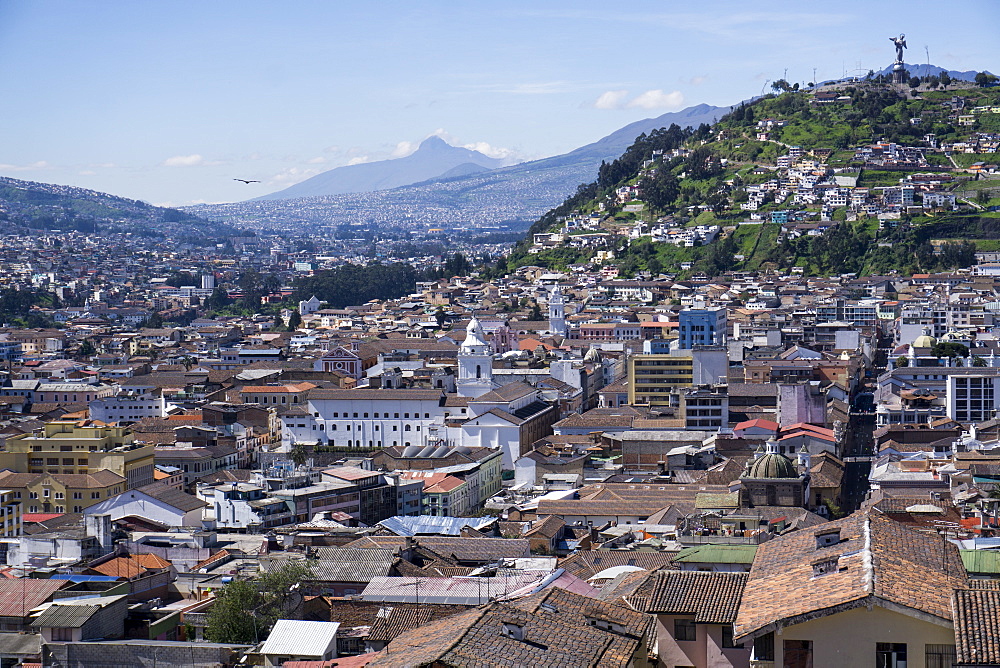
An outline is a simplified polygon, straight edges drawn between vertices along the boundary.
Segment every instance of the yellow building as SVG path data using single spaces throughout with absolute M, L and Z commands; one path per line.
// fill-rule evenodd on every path
M 22 508 L 20 498 L 16 490 L 8 489 L 0 489 L 0 537 L 13 537 L 21 535 L 22 529 Z
M 628 358 L 629 404 L 634 405 L 664 406 L 670 404 L 671 389 L 679 387 L 689 387 L 693 384 L 694 368 L 694 360 L 692 356 L 680 356 L 668 354 L 637 354 Z
M 9 493 L 12 502 L 20 504 L 20 508 L 17 512 L 19 524 L 21 512 L 30 513 L 81 513 L 88 507 L 125 491 L 125 478 L 110 471 L 105 470 L 90 474 L 39 474 L 4 472 L 0 473 L 0 485 L 4 490 L 0 495 Z
M 759 545 L 734 625 L 734 643 L 752 647 L 750 665 L 756 668 L 873 666 L 927 668 L 953 665 L 956 649 L 952 592 L 968 589 L 969 582 L 956 545 L 934 534 L 914 530 L 874 510 L 859 512 L 841 520 L 797 531 Z
M 132 431 L 125 427 L 96 425 L 85 422 L 56 421 L 45 424 L 43 429 L 33 433 L 11 437 L 6 440 L 4 451 L 0 451 L 0 468 L 20 473 L 79 474 L 92 474 L 106 470 L 125 478 L 125 490 L 154 483 L 154 446 L 135 444 Z

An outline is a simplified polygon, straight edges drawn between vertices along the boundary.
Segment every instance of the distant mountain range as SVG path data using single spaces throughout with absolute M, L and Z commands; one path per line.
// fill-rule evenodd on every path
M 502 164 L 501 160 L 489 157 L 477 151 L 449 145 L 438 136 L 431 136 L 423 141 L 415 152 L 405 157 L 340 167 L 324 172 L 278 192 L 256 198 L 260 200 L 290 199 L 385 190 L 437 178 L 452 178 L 496 168 Z
M 938 66 L 926 64 L 914 64 L 904 63 L 904 67 L 911 75 L 920 77 L 927 76 L 939 75 L 943 72 L 947 72 L 952 79 L 967 81 L 974 81 L 977 71 L 964 71 L 948 70 Z M 891 75 L 893 68 L 892 64 L 874 74 Z
M 258 225 L 363 225 L 496 226 L 505 227 L 532 222 L 547 210 L 560 203 L 580 185 L 595 180 L 601 162 L 616 159 L 633 143 L 638 135 L 676 123 L 683 127 L 711 124 L 731 108 L 700 104 L 680 111 L 634 122 L 596 141 L 564 154 L 505 167 L 489 169 L 482 163 L 469 160 L 405 186 L 373 192 L 347 192 L 322 194 L 310 183 L 327 175 L 340 175 L 353 168 L 338 168 L 297 185 L 311 184 L 312 197 L 294 197 L 295 186 L 274 194 L 246 202 L 190 207 L 184 209 L 211 218 Z M 381 179 L 397 178 L 405 172 L 396 166 L 408 157 L 355 166 L 367 168 L 363 176 L 371 182 Z M 443 153 L 454 156 L 476 154 L 472 151 L 449 146 L 436 137 L 423 143 L 411 163 L 423 161 L 422 153 Z

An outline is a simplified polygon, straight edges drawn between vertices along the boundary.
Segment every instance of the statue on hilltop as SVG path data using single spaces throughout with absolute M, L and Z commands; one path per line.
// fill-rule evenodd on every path
M 905 39 L 905 34 L 900 34 L 899 37 L 892 37 L 888 39 L 894 43 L 896 50 L 896 58 L 895 63 L 899 64 L 903 63 L 903 49 L 907 47 Z

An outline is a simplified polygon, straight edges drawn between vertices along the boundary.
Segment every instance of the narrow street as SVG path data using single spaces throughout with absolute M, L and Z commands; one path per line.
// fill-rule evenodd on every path
M 869 490 L 868 478 L 871 468 L 870 458 L 874 455 L 874 443 L 873 432 L 875 428 L 875 413 L 852 411 L 845 435 L 845 453 L 846 465 L 842 489 L 843 497 L 843 512 L 848 513 L 853 512 L 865 499 Z

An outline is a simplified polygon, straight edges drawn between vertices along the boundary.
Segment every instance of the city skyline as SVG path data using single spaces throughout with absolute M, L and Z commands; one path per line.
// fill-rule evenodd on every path
M 165 205 L 234 201 L 270 193 L 337 166 L 404 156 L 430 134 L 511 162 L 557 155 L 596 140 L 629 123 L 701 103 L 725 106 L 759 94 L 778 78 L 800 83 L 822 80 L 880 69 L 894 60 L 890 36 L 907 33 L 906 62 L 932 64 L 956 70 L 996 69 L 1000 46 L 988 27 L 1000 12 L 991 2 L 959 3 L 983 21 L 940 21 L 940 7 L 927 2 L 887 3 L 874 8 L 855 1 L 810 11 L 785 3 L 762 3 L 749 10 L 735 3 L 716 3 L 710 9 L 674 11 L 649 2 L 612 10 L 594 3 L 506 4 L 501 7 L 387 4 L 365 9 L 315 3 L 276 7 L 259 3 L 136 5 L 113 2 L 88 7 L 62 1 L 0 5 L 0 74 L 8 89 L 0 104 L 6 122 L 0 133 L 0 176 L 85 187 Z M 234 178 L 262 181 L 245 185 Z

